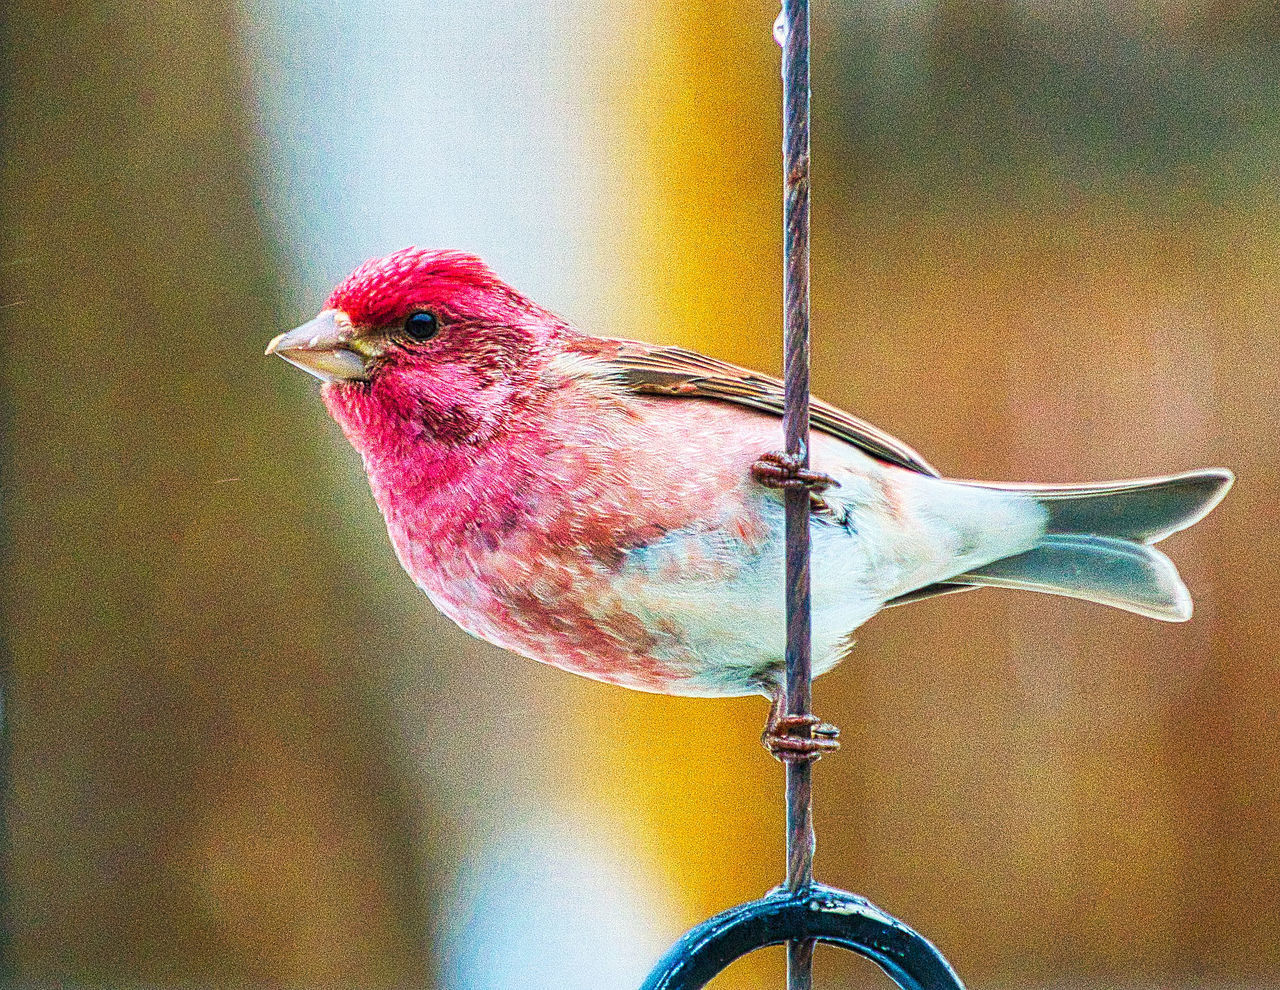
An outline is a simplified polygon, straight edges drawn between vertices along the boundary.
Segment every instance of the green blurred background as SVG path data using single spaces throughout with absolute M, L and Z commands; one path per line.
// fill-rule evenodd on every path
M 398 569 L 358 466 L 303 376 L 260 354 L 266 339 L 310 316 L 333 282 L 365 257 L 414 243 L 475 249 L 518 286 L 593 332 L 682 343 L 772 371 L 779 367 L 779 90 L 772 3 L 320 2 L 249 0 L 233 8 L 140 1 L 9 2 L 4 9 L 2 329 L 5 708 L 4 976 L 10 985 L 529 988 L 623 990 L 690 924 L 770 887 L 781 874 L 781 772 L 758 745 L 762 703 L 660 699 L 580 680 L 469 640 L 437 615 Z M 844 727 L 845 749 L 817 769 L 820 877 L 868 895 L 930 935 L 974 987 L 1280 986 L 1280 751 L 1276 437 L 1280 403 L 1280 13 L 1261 0 L 1122 0 L 1061 5 L 1047 0 L 815 2 L 815 391 L 904 437 L 949 475 L 1071 482 L 1226 464 L 1241 478 L 1221 510 L 1168 545 L 1198 601 L 1194 621 L 1174 627 L 1068 600 L 992 593 L 934 600 L 876 618 L 844 666 L 817 685 L 817 709 Z M 766 952 L 737 964 L 713 985 L 748 990 L 781 985 L 781 958 Z M 820 986 L 886 985 L 863 964 L 820 952 Z

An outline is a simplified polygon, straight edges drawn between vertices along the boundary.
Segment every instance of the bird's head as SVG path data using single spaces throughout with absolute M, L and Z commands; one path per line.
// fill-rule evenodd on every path
M 447 443 L 479 444 L 498 430 L 560 336 L 571 332 L 565 323 L 502 282 L 480 259 L 466 253 L 408 248 L 362 265 L 334 289 L 318 317 L 272 340 L 266 350 L 321 379 L 326 405 L 355 445 L 367 454 L 372 446 L 418 439 Z

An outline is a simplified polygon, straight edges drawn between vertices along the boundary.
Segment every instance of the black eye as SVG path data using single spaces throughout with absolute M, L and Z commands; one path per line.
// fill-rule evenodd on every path
M 418 312 L 410 315 L 406 318 L 404 325 L 404 332 L 412 340 L 422 342 L 432 339 L 439 332 L 439 326 L 437 318 L 432 312 Z

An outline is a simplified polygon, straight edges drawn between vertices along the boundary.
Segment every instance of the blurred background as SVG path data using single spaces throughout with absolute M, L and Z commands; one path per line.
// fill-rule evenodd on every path
M 132 0 L 10 1 L 5 7 L 0 343 L 2 352 L 5 710 L 2 974 L 9 985 L 624 990 L 686 927 L 769 888 L 782 875 L 781 770 L 759 747 L 763 702 L 660 699 L 575 678 L 472 641 L 436 614 L 398 568 L 358 465 L 305 377 L 261 352 L 269 337 L 310 317 L 335 281 L 363 259 L 412 243 L 476 250 L 515 285 L 592 332 L 679 343 L 774 372 L 780 365 L 779 85 L 773 2 L 243 0 L 239 7 Z M 1168 544 L 1198 602 L 1195 621 L 1176 627 L 1064 599 L 985 592 L 899 608 L 870 622 L 845 666 L 818 683 L 816 709 L 844 728 L 845 748 L 816 770 L 820 877 L 867 895 L 932 937 L 973 988 L 1280 986 L 1280 635 L 1271 613 L 1280 590 L 1276 441 L 1280 402 L 1280 14 L 1265 0 L 874 0 L 815 3 L 814 391 L 910 441 L 946 473 L 988 479 L 1081 481 L 1227 464 L 1241 481 L 1213 517 Z M 877 972 L 833 950 L 818 953 L 820 987 L 887 986 Z M 741 990 L 781 986 L 780 952 L 735 963 L 713 986 Z

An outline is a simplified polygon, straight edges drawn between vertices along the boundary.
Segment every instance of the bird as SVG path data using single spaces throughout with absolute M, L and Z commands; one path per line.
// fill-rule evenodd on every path
M 1191 618 L 1192 600 L 1173 563 L 1153 545 L 1200 520 L 1221 501 L 1234 479 L 1229 469 L 1209 468 L 1158 477 L 1075 485 L 984 482 L 946 478 L 912 448 L 870 424 L 816 398 L 811 405 L 810 466 L 777 451 L 785 390 L 777 379 L 680 347 L 588 335 L 510 286 L 474 254 L 409 247 L 363 263 L 335 288 L 317 317 L 272 339 L 265 350 L 320 379 L 323 404 L 360 456 L 399 563 L 440 612 L 473 636 L 543 663 L 631 689 L 696 697 L 763 695 L 772 702 L 763 741 L 778 758 L 814 758 L 838 746 L 837 730 L 816 718 L 785 713 L 784 488 L 799 484 L 810 492 L 813 672 L 824 675 L 848 653 L 854 631 L 884 608 L 983 587 L 1038 591 L 1102 604 L 1176 623 Z

